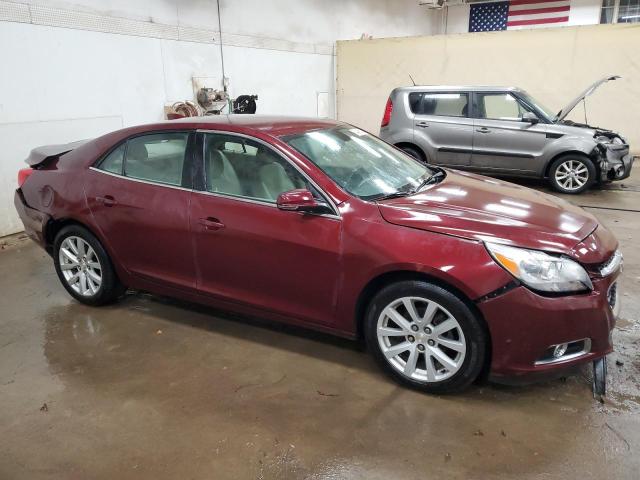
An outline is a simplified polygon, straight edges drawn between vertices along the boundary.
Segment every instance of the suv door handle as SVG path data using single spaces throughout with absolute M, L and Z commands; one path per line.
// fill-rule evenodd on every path
M 483 127 L 476 129 L 476 132 L 483 133 L 489 133 L 492 131 L 488 128 L 486 127 Z
M 106 195 L 103 197 L 95 197 L 97 198 L 95 200 L 99 203 L 103 204 L 106 207 L 111 207 L 117 204 L 117 201 L 110 195 Z
M 225 228 L 225 225 L 218 219 L 214 217 L 203 218 L 199 219 L 199 223 L 207 230 L 216 231 Z
M 421 128 L 425 128 L 429 127 L 429 124 L 425 122 L 419 122 L 415 125 Z

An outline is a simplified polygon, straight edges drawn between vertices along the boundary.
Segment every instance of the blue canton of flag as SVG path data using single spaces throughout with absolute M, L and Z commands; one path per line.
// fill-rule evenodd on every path
M 480 32 L 506 30 L 509 6 L 509 1 L 474 4 L 470 5 L 469 26 L 469 32 Z

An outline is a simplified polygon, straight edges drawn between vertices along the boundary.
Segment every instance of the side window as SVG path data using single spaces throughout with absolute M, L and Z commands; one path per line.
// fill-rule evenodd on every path
M 479 118 L 502 120 L 520 120 L 523 114 L 528 111 L 515 97 L 507 93 L 482 93 L 477 94 L 478 102 L 478 110 Z
M 280 194 L 291 190 L 311 187 L 303 176 L 285 160 L 269 148 L 257 142 L 247 139 L 230 135 L 216 134 L 205 134 L 205 182 L 207 191 L 275 203 L 276 199 Z
M 127 144 L 124 166 L 124 175 L 128 177 L 160 183 L 179 186 L 182 184 L 183 169 L 185 158 L 187 142 L 189 134 L 181 132 L 166 132 L 135 137 L 129 140 Z
M 111 173 L 122 174 L 125 148 L 125 143 L 123 143 L 105 157 L 101 162 L 98 167 L 100 169 Z
M 427 92 L 422 94 L 422 100 L 420 103 L 420 111 L 415 113 L 426 115 L 445 116 L 464 117 L 468 116 L 468 93 L 431 93 Z

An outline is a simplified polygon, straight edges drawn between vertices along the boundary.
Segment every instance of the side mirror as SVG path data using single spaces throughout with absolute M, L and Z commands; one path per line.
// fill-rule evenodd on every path
M 530 123 L 535 125 L 536 124 L 540 121 L 538 117 L 532 112 L 525 112 L 522 116 L 521 121 L 524 122 Z
M 278 197 L 276 202 L 278 209 L 286 211 L 293 211 L 306 213 L 321 214 L 332 213 L 331 207 L 324 202 L 316 200 L 311 192 L 305 189 L 297 189 L 281 193 Z

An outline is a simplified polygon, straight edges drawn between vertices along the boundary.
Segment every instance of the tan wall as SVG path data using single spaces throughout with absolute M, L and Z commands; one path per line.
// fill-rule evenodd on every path
M 595 80 L 610 74 L 622 75 L 622 79 L 604 85 L 587 99 L 588 123 L 619 131 L 630 140 L 632 151 L 640 152 L 640 25 L 603 25 L 515 31 L 350 41 L 340 41 L 337 45 L 337 117 L 377 134 L 388 93 L 395 87 L 411 84 L 408 74 L 412 75 L 417 84 L 462 84 L 513 85 L 522 87 L 553 111 L 557 111 Z M 569 118 L 576 121 L 584 121 L 583 107 L 579 104 Z

